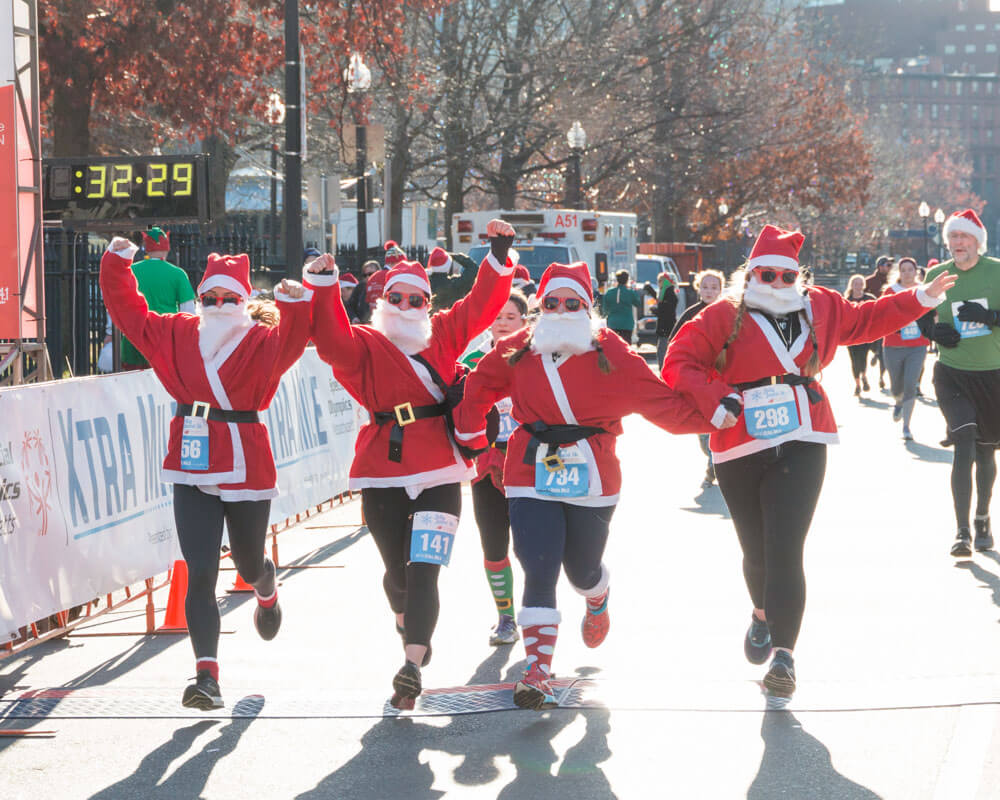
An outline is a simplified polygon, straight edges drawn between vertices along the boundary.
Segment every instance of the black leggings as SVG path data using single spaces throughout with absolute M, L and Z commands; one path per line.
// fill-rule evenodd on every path
M 715 465 L 718 483 L 729 508 L 743 552 L 744 577 L 755 608 L 765 610 L 774 646 L 792 649 L 796 643 L 804 611 L 806 590 L 803 563 L 804 543 L 823 483 L 826 461 L 826 447 L 822 444 L 795 441 Z
M 412 514 L 421 511 L 438 511 L 459 517 L 461 509 L 461 484 L 453 483 L 426 489 L 413 501 L 401 487 L 363 489 L 361 493 L 364 518 L 378 548 L 385 567 L 383 586 L 393 613 L 404 614 L 405 644 L 429 645 L 438 618 L 439 602 L 437 582 L 441 566 L 424 563 L 409 563 Z
M 491 477 L 487 476 L 472 484 L 471 489 L 475 519 L 479 529 L 484 558 L 489 561 L 498 562 L 508 557 L 510 538 L 510 523 L 507 498 L 503 492 L 495 486 Z
M 865 344 L 853 345 L 848 346 L 852 368 L 852 374 L 855 380 L 865 375 L 867 367 L 867 359 L 870 349 L 870 345 Z
M 997 471 L 994 446 L 976 443 L 976 426 L 971 425 L 949 433 L 954 443 L 954 456 L 951 477 L 951 483 L 957 526 L 969 528 L 972 487 L 972 469 L 974 463 L 976 468 L 976 515 L 982 517 L 988 516 Z
M 195 657 L 216 658 L 220 628 L 220 615 L 216 599 L 216 591 L 224 520 L 228 529 L 232 560 L 242 578 L 265 596 L 274 592 L 274 564 L 264 556 L 271 500 L 227 502 L 194 486 L 174 484 L 174 514 L 179 543 L 188 571 L 188 585 L 185 604 L 187 623 Z

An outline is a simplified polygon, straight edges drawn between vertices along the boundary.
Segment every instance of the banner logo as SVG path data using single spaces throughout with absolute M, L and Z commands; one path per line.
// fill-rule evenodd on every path
M 40 519 L 39 536 L 45 536 L 48 530 L 52 479 L 50 464 L 38 429 L 25 433 L 22 449 L 21 467 L 31 509 Z

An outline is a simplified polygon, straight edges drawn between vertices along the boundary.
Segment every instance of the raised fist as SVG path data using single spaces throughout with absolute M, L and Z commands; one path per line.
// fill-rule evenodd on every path
M 130 249 L 138 249 L 136 245 L 126 238 L 117 236 L 113 237 L 109 245 L 108 250 L 112 252 L 118 252 Z
M 334 256 L 328 253 L 324 253 L 306 265 L 306 271 L 310 273 L 323 274 L 328 274 L 337 270 L 337 267 Z
M 289 297 L 293 299 L 301 298 L 304 294 L 305 289 L 303 285 L 297 281 L 288 279 L 283 279 L 279 287 L 280 292 L 284 293 Z
M 494 237 L 514 237 L 516 233 L 512 225 L 500 219 L 494 219 L 489 222 L 487 226 L 487 236 L 491 238 Z

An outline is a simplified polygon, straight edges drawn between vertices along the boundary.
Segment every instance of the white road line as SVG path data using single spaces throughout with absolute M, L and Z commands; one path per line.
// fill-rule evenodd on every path
M 995 721 L 999 712 L 995 705 L 981 706 L 963 706 L 959 712 L 954 731 L 946 754 L 938 775 L 933 800 L 974 800 L 977 795 L 985 762 L 993 736 Z

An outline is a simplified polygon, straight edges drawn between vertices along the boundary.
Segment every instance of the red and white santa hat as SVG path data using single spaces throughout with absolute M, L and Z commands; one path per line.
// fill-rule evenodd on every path
M 987 250 L 987 230 L 976 212 L 972 208 L 959 212 L 955 212 L 945 221 L 943 232 L 946 241 L 950 232 L 954 231 L 969 234 L 976 238 L 978 243 L 978 254 L 984 254 Z
M 519 288 L 527 285 L 533 281 L 528 270 L 524 265 L 518 264 L 514 270 L 512 283 L 514 287 Z
M 798 255 L 804 240 L 804 235 L 798 231 L 790 231 L 768 224 L 763 227 L 753 247 L 748 263 L 748 269 L 753 269 L 757 267 L 770 267 L 778 269 L 795 270 L 799 268 Z
M 357 286 L 359 282 L 357 278 L 352 274 L 348 272 L 340 274 L 339 281 L 340 286 Z
M 427 263 L 427 273 L 450 273 L 453 264 L 453 260 L 449 253 L 440 247 L 435 247 L 428 256 Z
M 229 255 L 221 255 L 217 253 L 213 253 L 208 256 L 206 269 L 203 277 L 198 287 L 198 295 L 203 294 L 212 288 L 221 288 L 237 294 L 245 300 L 249 298 L 252 290 L 250 279 L 250 261 L 247 254 Z
M 384 245 L 385 254 L 384 263 L 387 268 L 391 268 L 398 263 L 406 260 L 406 254 L 394 240 L 387 240 Z
M 544 272 L 539 283 L 537 294 L 541 301 L 548 293 L 560 288 L 570 288 L 591 307 L 593 303 L 593 298 L 590 272 L 585 262 L 579 261 L 568 265 L 556 263 L 552 263 Z
M 405 283 L 419 286 L 427 295 L 431 295 L 431 288 L 426 270 L 420 263 L 406 260 L 399 262 L 387 272 L 383 294 L 387 294 L 393 285 L 400 283 Z

